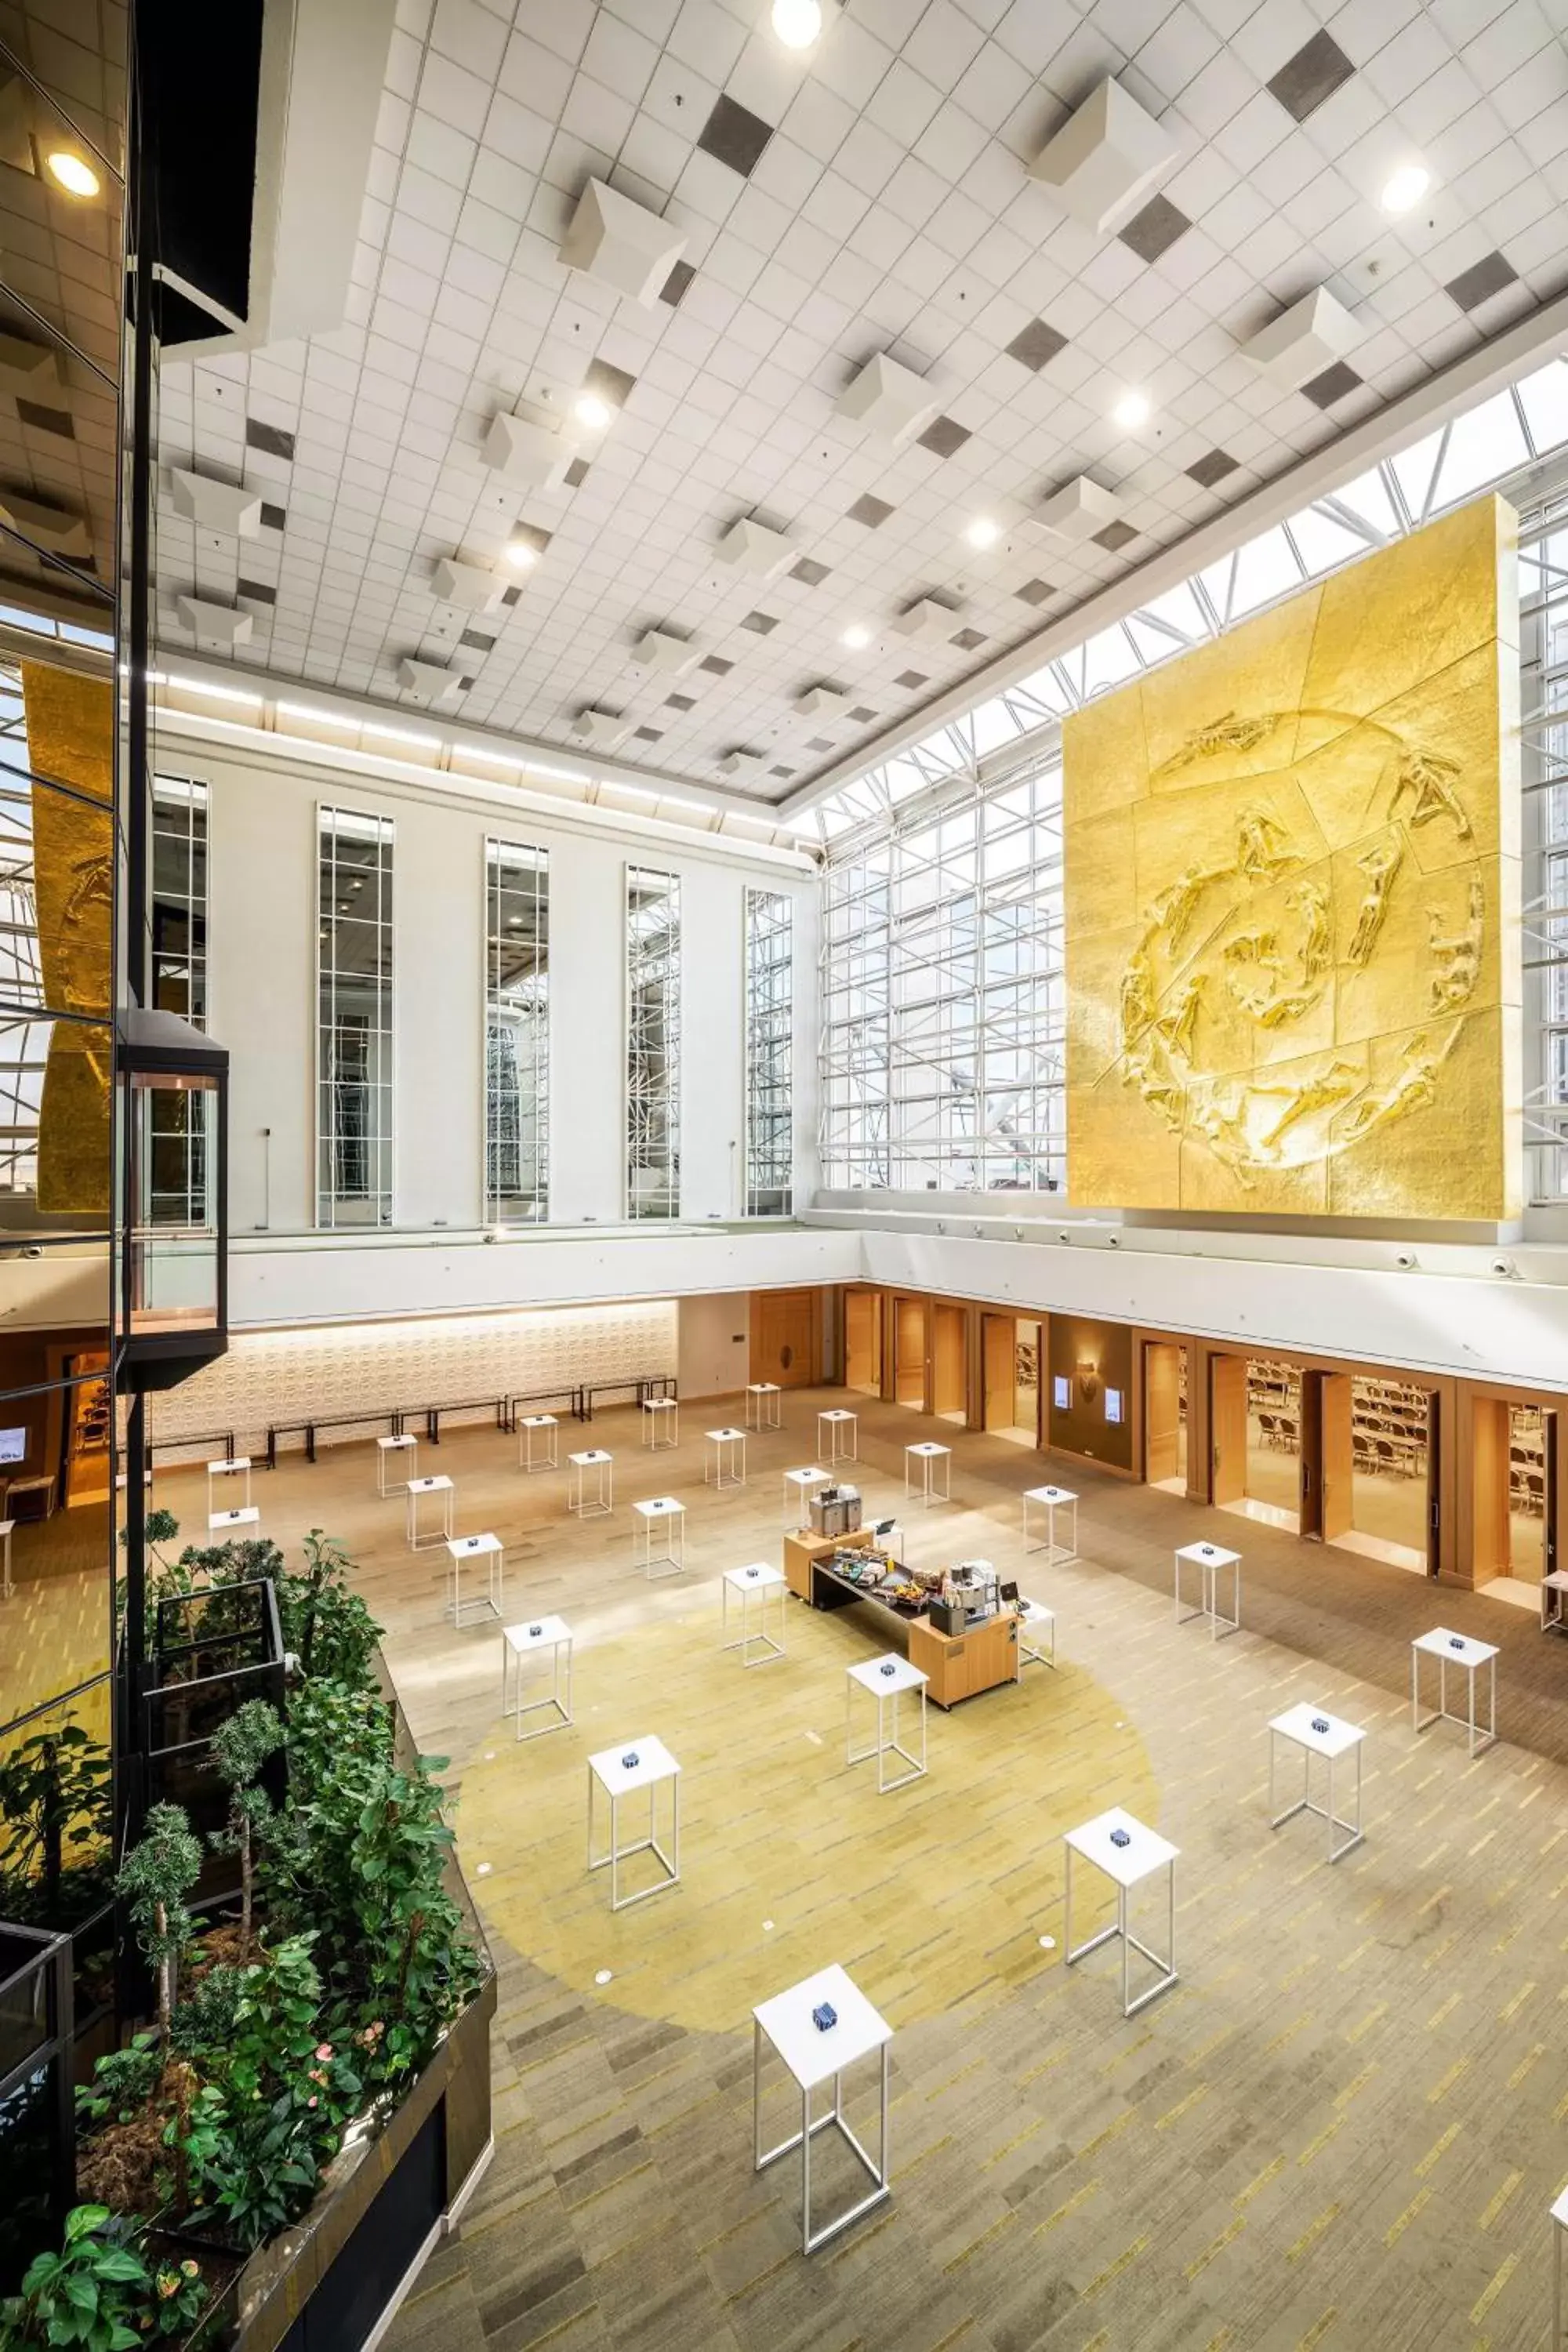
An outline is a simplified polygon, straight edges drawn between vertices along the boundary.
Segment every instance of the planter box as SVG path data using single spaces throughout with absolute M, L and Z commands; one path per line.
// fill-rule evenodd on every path
M 498 1996 L 493 1972 L 451 2028 L 431 2063 L 380 2130 L 343 2149 L 330 2168 L 317 2200 L 303 2218 L 248 2260 L 237 2282 L 232 2352 L 357 2352 L 378 2337 L 433 2247 L 455 2222 L 491 2154 L 489 2032 Z

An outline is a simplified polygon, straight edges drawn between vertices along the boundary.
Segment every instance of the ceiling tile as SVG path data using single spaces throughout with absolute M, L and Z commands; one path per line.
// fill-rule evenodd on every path
M 1352 76 L 1354 70 L 1351 60 L 1328 31 L 1318 31 L 1267 80 L 1266 87 L 1297 122 L 1303 122 Z

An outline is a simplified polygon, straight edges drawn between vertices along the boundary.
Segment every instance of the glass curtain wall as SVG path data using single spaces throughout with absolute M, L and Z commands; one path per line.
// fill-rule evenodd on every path
M 485 1149 L 487 1222 L 495 1225 L 542 1222 L 549 1218 L 549 853 L 542 848 L 489 838 L 486 844 L 486 908 Z
M 1521 533 L 1521 688 L 1523 814 L 1523 943 L 1526 1034 L 1524 1115 L 1527 1196 L 1534 1204 L 1568 1202 L 1568 498 L 1530 516 Z
M 322 806 L 319 820 L 318 1225 L 328 1228 L 391 1224 L 393 1209 L 394 1091 L 393 908 L 395 824 L 390 817 Z
M 826 876 L 823 989 L 821 1152 L 825 1182 L 832 1188 L 1055 1192 L 1063 1186 L 1065 1139 L 1061 801 L 1060 759 L 1051 755 L 929 814 L 915 811 L 884 838 L 868 843 L 836 864 Z
M 748 887 L 745 895 L 745 1140 L 744 1213 L 748 1217 L 789 1216 L 793 1210 L 793 901 L 787 895 Z
M 152 1004 L 206 1028 L 207 786 L 200 781 L 154 774 L 152 789 L 151 859 L 152 919 L 151 956 Z M 208 1220 L 209 1123 L 214 1100 L 205 1093 L 159 1088 L 151 1109 L 145 1197 L 140 1204 L 142 1219 L 152 1224 L 203 1229 Z
M 626 922 L 627 1214 L 632 1219 L 676 1219 L 679 1213 L 680 965 L 680 894 L 678 876 L 629 865 L 626 869 Z

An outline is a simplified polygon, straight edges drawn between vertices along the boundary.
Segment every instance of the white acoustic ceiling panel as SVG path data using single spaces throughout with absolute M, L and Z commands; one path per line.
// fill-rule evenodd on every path
M 618 293 L 651 309 L 689 242 L 684 231 L 599 181 L 590 177 L 558 249 L 559 259 L 566 268 L 580 271 Z
M 835 404 L 835 414 L 865 425 L 870 431 L 898 446 L 923 429 L 937 411 L 938 402 L 924 379 L 880 352 L 868 360 Z
M 1296 302 L 1240 346 L 1241 352 L 1271 383 L 1293 390 L 1311 381 L 1353 348 L 1360 337 L 1354 316 L 1321 287 Z
M 182 593 L 175 600 L 179 621 L 195 634 L 199 648 L 229 653 L 250 640 L 254 625 L 253 614 Z
M 747 577 L 773 578 L 791 562 L 795 551 L 788 534 L 747 517 L 734 521 L 718 542 L 716 552 L 721 562 Z
M 658 628 L 650 628 L 643 632 L 633 649 L 632 659 L 638 667 L 677 677 L 686 675 L 700 658 L 700 644 Z
M 631 729 L 631 719 L 595 709 L 590 708 L 580 710 L 571 722 L 571 734 L 576 740 L 607 752 L 614 751 L 626 739 Z
M 1100 234 L 1109 231 L 1155 192 L 1175 166 L 1180 149 L 1164 129 L 1114 79 L 1103 80 L 1043 148 L 1029 168 L 1031 176 L 1047 187 L 1078 222 Z
M 1122 504 L 1116 495 L 1086 475 L 1072 478 L 1040 504 L 1036 519 L 1042 529 L 1057 537 L 1068 541 L 1089 539 L 1120 518 Z
M 67 558 L 85 559 L 92 553 L 91 526 L 83 515 L 8 488 L 0 488 L 0 520 L 4 520 L 35 546 Z
M 818 684 L 799 694 L 795 698 L 795 709 L 802 714 L 814 717 L 831 718 L 842 713 L 848 700 L 847 691 L 824 684 Z
M 397 662 L 398 687 L 422 703 L 434 706 L 454 693 L 462 684 L 460 674 L 445 665 L 405 656 Z
M 905 639 L 921 639 L 934 637 L 942 634 L 954 623 L 955 615 L 952 609 L 931 599 L 921 599 L 893 619 L 890 629 L 897 635 Z
M 560 418 L 531 407 L 514 415 L 500 412 L 492 419 L 480 449 L 483 462 L 512 483 L 533 490 L 553 490 L 563 488 L 567 471 L 580 453 L 580 441 Z
M 54 348 L 7 332 L 0 335 L 0 391 L 37 398 L 40 392 L 54 391 L 61 382 Z
M 200 527 L 229 537 L 250 538 L 258 535 L 261 526 L 262 492 L 175 467 L 172 468 L 171 484 L 174 512 Z
M 435 565 L 433 580 L 434 592 L 438 602 L 454 604 L 468 612 L 487 612 L 499 605 L 508 583 L 489 567 L 469 563 L 458 557 L 440 558 Z

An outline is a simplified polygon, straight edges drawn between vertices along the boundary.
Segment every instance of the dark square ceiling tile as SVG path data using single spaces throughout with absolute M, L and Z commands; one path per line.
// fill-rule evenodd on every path
M 699 666 L 701 670 L 716 676 L 725 676 L 735 667 L 732 661 L 715 655 L 711 655 L 703 658 Z
M 684 261 L 678 261 L 673 267 L 660 292 L 659 299 L 671 307 L 678 307 L 693 280 L 696 273 L 693 266 Z
M 820 736 L 807 740 L 805 749 L 815 752 L 827 752 L 835 748 L 832 740 Z
M 502 604 L 508 606 L 515 606 L 521 600 L 523 592 L 520 584 L 511 584 L 503 592 Z
M 276 602 L 277 589 L 270 585 L 241 577 L 237 582 L 237 598 L 273 605 Z M 486 640 L 487 644 L 494 640 Z
M 820 584 L 829 574 L 830 568 L 814 559 L 802 557 L 790 568 L 787 576 L 813 588 Z
M 1354 69 L 1349 58 L 1327 31 L 1320 31 L 1289 59 L 1265 85 L 1297 123 L 1302 122 L 1351 77 Z
M 918 437 L 918 445 L 941 458 L 951 457 L 971 436 L 971 432 L 955 420 L 944 415 L 937 416 Z
M 75 438 L 75 425 L 72 415 L 68 411 L 18 397 L 16 404 L 19 420 L 36 430 L 47 432 L 63 438 Z
M 635 740 L 648 741 L 656 741 L 662 739 L 662 730 L 643 724 L 635 730 Z
M 583 390 L 602 399 L 607 405 L 617 409 L 623 406 L 636 384 L 637 377 L 628 372 L 596 358 L 591 364 L 584 380 Z
M 1188 477 L 1203 488 L 1211 489 L 1230 474 L 1238 469 L 1238 462 L 1224 451 L 1216 448 L 1206 453 L 1185 469 Z
M 284 530 L 286 522 L 286 510 L 282 507 L 264 502 L 260 510 L 260 520 L 262 527 L 280 531 Z
M 1125 547 L 1138 535 L 1134 528 L 1123 520 L 1119 520 L 1111 522 L 1100 531 L 1093 534 L 1094 542 L 1108 551 L 1115 552 Z
M 697 140 L 698 147 L 745 177 L 750 175 L 773 136 L 773 127 L 727 95 L 719 96 Z
M 513 527 L 511 537 L 513 541 L 522 542 L 533 548 L 536 553 L 542 555 L 546 551 L 551 542 L 552 534 L 539 526 L 519 523 Z
M 246 442 L 248 446 L 286 460 L 292 460 L 295 453 L 295 435 L 248 416 L 246 422 Z
M 929 682 L 927 675 L 910 669 L 899 674 L 894 681 L 899 687 L 912 689 L 917 688 Z
M 893 505 L 868 492 L 856 501 L 847 511 L 847 519 L 868 529 L 878 529 L 894 511 Z
M 862 705 L 852 707 L 847 714 L 850 720 L 858 724 L 866 724 L 875 719 L 879 714 L 874 709 Z
M 689 711 L 695 707 L 696 698 L 679 693 L 673 693 L 665 698 L 667 706 L 681 712 Z
M 1066 347 L 1068 338 L 1041 319 L 1036 318 L 1005 347 L 1008 354 L 1033 372 L 1039 372 Z
M 494 636 L 476 631 L 467 631 L 461 635 L 458 642 L 461 646 L 487 652 L 493 648 L 496 640 Z
M 984 634 L 971 627 L 965 627 L 954 635 L 950 641 L 954 646 L 966 651 L 974 649 L 986 641 Z
M 590 462 L 579 457 L 573 459 L 564 475 L 563 481 L 566 487 L 574 488 L 580 486 L 586 478 L 590 469 Z
M 739 626 L 761 635 L 770 634 L 778 625 L 778 618 L 759 610 L 752 612 L 742 618 Z
M 1500 250 L 1495 250 L 1447 283 L 1445 289 L 1459 308 L 1469 312 L 1514 282 L 1518 273 Z
M 794 768 L 786 765 L 773 765 L 768 772 L 771 775 L 784 779 L 792 777 L 795 772 Z
M 1131 216 L 1118 233 L 1121 241 L 1147 263 L 1153 263 L 1192 226 L 1191 219 L 1163 194 L 1158 194 Z
M 1021 600 L 1033 606 L 1038 606 L 1042 604 L 1057 593 L 1055 586 L 1038 578 L 1035 578 L 1024 583 L 1016 593 Z
M 1301 386 L 1302 394 L 1321 409 L 1326 410 L 1360 386 L 1364 380 L 1344 362 L 1337 362 Z

